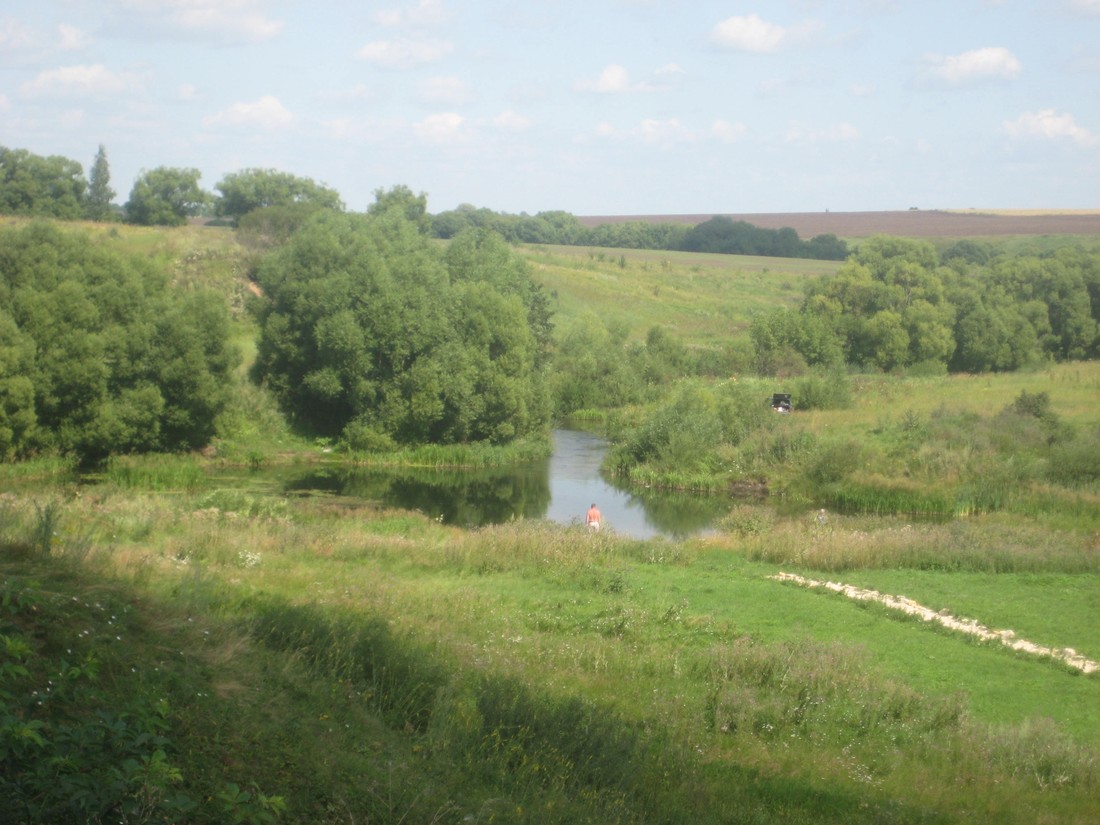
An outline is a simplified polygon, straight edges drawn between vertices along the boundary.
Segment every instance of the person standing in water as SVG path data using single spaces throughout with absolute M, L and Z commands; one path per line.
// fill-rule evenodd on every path
M 595 503 L 592 503 L 586 514 L 586 525 L 590 530 L 597 531 L 600 529 L 601 523 L 601 514 Z

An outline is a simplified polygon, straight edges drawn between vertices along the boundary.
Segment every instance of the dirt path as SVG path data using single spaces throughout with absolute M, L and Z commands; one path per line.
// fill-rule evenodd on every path
M 962 619 L 952 616 L 944 611 L 936 612 L 904 596 L 894 596 L 841 583 L 808 579 L 796 574 L 782 572 L 769 578 L 783 582 L 788 582 L 811 588 L 822 588 L 842 594 L 851 599 L 878 602 L 887 607 L 915 616 L 927 622 L 935 622 L 949 629 L 973 635 L 984 641 L 997 641 L 1011 649 L 1033 655 L 1051 658 L 1062 662 L 1087 674 L 1100 670 L 1100 663 L 1089 659 L 1070 648 L 1056 648 L 1041 646 L 1016 637 L 1013 630 L 992 630 L 971 619 Z

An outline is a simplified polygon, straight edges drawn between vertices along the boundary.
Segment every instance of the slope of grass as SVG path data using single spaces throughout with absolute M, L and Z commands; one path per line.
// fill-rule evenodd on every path
M 839 268 L 840 262 L 621 249 L 588 249 L 560 246 L 525 246 L 520 252 L 532 262 L 534 278 L 553 296 L 557 324 L 562 325 L 589 310 L 607 323 L 625 325 L 634 340 L 641 340 L 652 326 L 662 326 L 688 346 L 720 346 L 746 331 L 753 313 L 779 306 L 795 306 L 801 299 L 804 281 Z
M 4 793 L 140 820 L 137 806 L 148 805 L 181 821 L 425 822 L 1084 822 L 1100 784 L 1098 680 L 840 599 L 769 580 L 781 565 L 749 561 L 735 533 L 687 542 L 641 542 L 529 522 L 467 532 L 348 500 L 290 500 L 199 491 L 151 494 L 102 487 L 5 497 L 0 513 L 4 641 L 27 672 L 3 672 L 1 741 L 21 769 L 5 776 Z M 904 574 L 856 570 L 847 572 L 857 583 L 905 592 L 993 624 L 1005 618 L 1023 636 L 1086 647 L 1097 574 L 1027 576 Z M 980 540 L 990 524 L 922 535 L 935 553 Z M 859 519 L 830 521 L 838 547 L 876 525 Z M 60 756 L 71 792 L 51 798 Z M 1058 593 L 1063 610 L 1042 612 L 1041 604 Z M 820 526 L 795 521 L 808 544 Z M 37 739 L 12 737 L 32 723 Z

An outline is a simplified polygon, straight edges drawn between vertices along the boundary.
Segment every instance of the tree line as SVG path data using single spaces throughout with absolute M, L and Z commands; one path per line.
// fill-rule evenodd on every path
M 122 220 L 141 225 L 182 225 L 191 216 L 212 215 L 234 224 L 258 210 L 276 210 L 262 220 L 296 224 L 312 209 L 345 210 L 338 191 L 312 180 L 271 169 L 250 168 L 225 175 L 216 185 L 217 196 L 202 189 L 198 169 L 161 166 L 140 172 L 125 203 L 115 208 L 106 150 L 101 144 L 86 180 L 80 163 L 60 156 L 40 157 L 24 149 L 0 148 L 0 213 L 61 219 Z M 428 217 L 432 236 L 449 240 L 467 229 L 492 230 L 509 242 L 701 252 L 835 260 L 845 260 L 848 251 L 845 242 L 830 233 L 803 241 L 792 228 L 771 230 L 719 215 L 696 226 L 666 222 L 629 221 L 586 228 L 576 216 L 561 210 L 515 215 L 465 205 Z
M 555 244 L 581 246 L 701 252 L 826 260 L 844 260 L 849 252 L 846 243 L 832 234 L 819 235 L 804 242 L 793 228 L 767 229 L 723 216 L 716 216 L 697 225 L 636 220 L 586 227 L 575 215 L 561 211 L 514 215 L 463 205 L 454 210 L 439 213 L 432 218 L 433 233 L 440 238 L 449 238 L 468 228 L 491 229 L 513 243 Z
M 176 226 L 184 224 L 191 216 L 212 215 L 234 222 L 251 211 L 268 207 L 296 205 L 343 211 L 344 204 L 335 190 L 311 180 L 271 169 L 247 169 L 225 175 L 216 186 L 217 197 L 200 186 L 201 173 L 198 169 L 163 166 L 141 172 L 135 181 L 126 202 L 120 206 L 113 204 L 116 193 L 110 186 L 110 169 L 105 147 L 100 145 L 86 180 L 81 163 L 61 156 L 42 157 L 23 149 L 10 149 L 0 145 L 0 214 L 61 219 L 121 220 L 140 225 Z
M 930 242 L 882 236 L 863 241 L 835 275 L 825 276 L 810 285 L 800 306 L 795 310 L 779 309 L 757 316 L 750 329 L 758 370 L 771 374 L 841 366 L 863 369 L 925 373 L 1007 371 L 1049 362 L 1100 357 L 1100 252 L 1068 246 L 1046 254 L 1009 255 L 972 241 L 960 241 L 940 254 Z

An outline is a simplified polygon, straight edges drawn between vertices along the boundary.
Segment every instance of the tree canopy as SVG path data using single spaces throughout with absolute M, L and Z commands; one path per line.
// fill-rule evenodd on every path
M 188 450 L 206 445 L 214 432 L 215 420 L 227 402 L 237 356 L 228 343 L 228 310 L 219 295 L 169 290 L 165 275 L 146 261 L 123 257 L 96 242 L 43 223 L 0 231 L 0 457 L 6 459 L 54 449 L 90 462 L 118 452 Z
M 271 169 L 250 168 L 225 175 L 215 188 L 220 194 L 215 203 L 216 215 L 238 219 L 254 210 L 273 207 L 287 207 L 297 204 L 305 204 L 313 207 L 343 211 L 344 205 L 337 191 L 315 182 L 311 179 Z
M 85 203 L 85 215 L 89 220 L 104 221 L 112 218 L 112 203 L 116 193 L 110 186 L 110 170 L 105 147 L 100 145 L 89 174 L 89 183 Z
M 81 217 L 83 212 L 83 200 L 87 184 L 83 176 L 83 168 L 78 162 L 59 156 L 42 157 L 23 149 L 10 149 L 0 146 L 0 213 L 17 215 L 74 219 Z
M 379 199 L 380 207 L 367 216 L 319 212 L 282 247 L 271 253 L 257 275 L 269 301 L 263 313 L 256 373 L 271 388 L 287 413 L 301 426 L 320 435 L 344 439 L 353 448 L 388 443 L 507 442 L 544 427 L 549 407 L 539 374 L 543 331 L 531 322 L 542 318 L 538 293 L 527 272 L 501 241 L 458 238 L 456 248 L 445 257 L 408 214 L 406 198 Z
M 886 371 L 915 368 L 927 371 L 1005 371 L 1041 362 L 1100 356 L 1100 254 L 1069 247 L 1047 255 L 994 256 L 982 247 L 955 245 L 943 262 L 932 243 L 881 235 L 864 242 L 835 275 L 824 277 L 810 286 L 800 311 L 776 310 L 757 317 L 751 330 L 759 364 L 763 369 L 774 369 L 776 364 L 790 365 L 792 354 L 806 365 L 841 363 Z
M 188 216 L 199 214 L 211 201 L 210 195 L 202 190 L 199 185 L 201 174 L 197 169 L 185 168 L 159 167 L 141 173 L 135 182 L 125 209 L 128 221 L 141 225 L 155 225 L 178 226 L 186 223 Z

